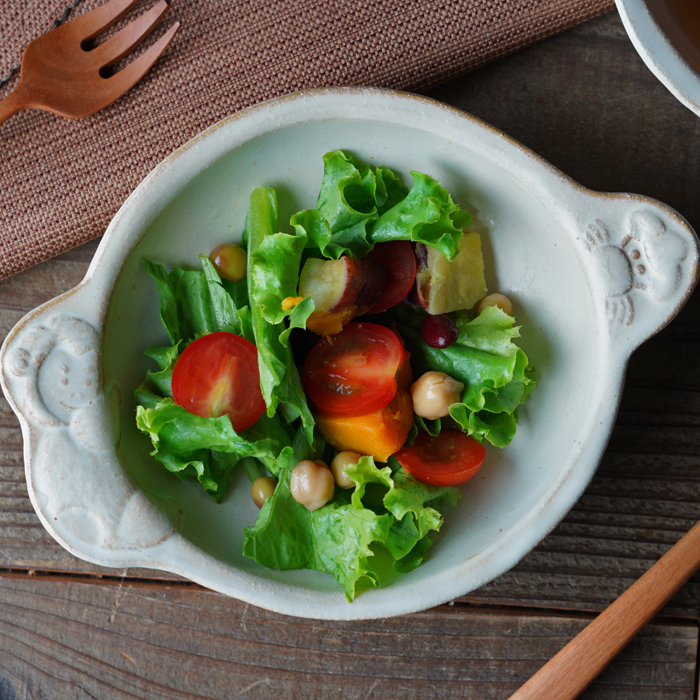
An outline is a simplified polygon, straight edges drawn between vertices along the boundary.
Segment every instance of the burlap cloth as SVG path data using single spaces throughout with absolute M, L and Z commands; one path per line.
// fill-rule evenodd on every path
M 0 126 L 0 279 L 101 235 L 120 205 L 141 180 L 165 156 L 211 124 L 240 109 L 275 96 L 310 87 L 366 85 L 421 91 L 612 9 L 615 1 L 611 0 L 174 0 L 172 10 L 162 27 L 151 36 L 153 41 L 176 19 L 183 24 L 175 40 L 141 82 L 117 102 L 96 115 L 75 121 L 36 111 L 21 112 Z M 24 47 L 33 38 L 49 29 L 71 4 L 70 19 L 102 3 L 98 0 L 0 0 L 0 80 L 20 59 Z M 131 20 L 154 2 L 140 2 L 118 26 Z M 0 98 L 17 85 L 17 72 L 0 87 Z

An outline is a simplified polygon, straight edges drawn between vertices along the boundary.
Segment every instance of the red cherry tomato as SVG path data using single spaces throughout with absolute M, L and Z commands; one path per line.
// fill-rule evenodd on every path
M 193 414 L 203 417 L 217 417 L 227 414 L 235 431 L 241 431 L 250 427 L 260 418 L 266 407 L 261 390 L 256 346 L 241 337 L 227 332 L 217 332 L 202 337 L 192 342 L 182 353 L 175 363 L 171 384 L 174 401 Z
M 474 438 L 454 428 L 443 428 L 438 436 L 434 437 L 424 431 L 420 432 L 410 447 L 403 448 L 394 455 L 405 471 L 416 479 L 424 483 L 439 486 L 451 486 L 463 483 L 474 476 L 479 469 L 485 457 L 485 447 Z
M 417 269 L 416 259 L 410 241 L 390 241 L 376 244 L 372 251 L 367 255 L 366 259 L 384 268 L 387 276 L 387 287 L 379 300 L 368 313 L 372 314 L 387 310 L 404 299 L 413 287 Z
M 310 352 L 304 364 L 302 378 L 306 393 L 319 412 L 325 415 L 350 417 L 362 415 L 380 410 L 390 403 L 397 391 L 396 373 L 407 357 L 402 343 L 393 331 L 379 325 L 368 323 L 350 323 L 337 335 L 320 340 Z

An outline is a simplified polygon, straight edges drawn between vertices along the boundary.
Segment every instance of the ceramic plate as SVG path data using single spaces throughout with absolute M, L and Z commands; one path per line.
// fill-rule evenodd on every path
M 616 0 L 617 7 L 626 30 L 635 48 L 648 67 L 673 95 L 696 114 L 700 115 L 700 47 L 691 40 L 690 35 L 679 22 L 678 16 L 669 9 L 667 0 Z M 697 0 L 675 0 L 678 7 L 685 6 L 689 9 L 692 2 Z
M 467 114 L 425 98 L 373 89 L 332 89 L 295 94 L 250 108 L 213 126 L 162 162 L 128 199 L 111 224 L 81 285 L 25 317 L 9 335 L 2 349 L 3 388 L 22 424 L 28 492 L 44 526 L 60 544 L 77 556 L 107 567 L 151 567 L 177 573 L 212 589 L 281 613 L 315 618 L 354 619 L 398 615 L 441 604 L 481 586 L 511 568 L 563 518 L 590 481 L 610 435 L 630 352 L 674 317 L 697 281 L 698 245 L 694 232 L 677 213 L 656 201 L 628 194 L 600 194 L 584 189 L 515 141 Z M 240 236 L 252 189 L 263 185 L 277 188 L 281 221 L 297 210 L 314 206 L 322 174 L 324 152 L 347 148 L 364 160 L 398 169 L 410 183 L 409 168 L 431 173 L 473 214 L 484 244 L 488 286 L 511 297 L 522 332 L 521 345 L 537 369 L 539 385 L 521 411 L 517 437 L 505 450 L 490 449 L 479 476 L 464 485 L 461 503 L 446 513 L 445 523 L 425 564 L 384 589 L 366 591 L 349 605 L 334 578 L 311 571 L 283 572 L 265 569 L 241 555 L 244 528 L 257 518 L 245 476 L 241 476 L 222 505 L 217 505 L 196 485 L 170 475 L 149 456 L 150 443 L 135 427 L 132 394 L 151 364 L 141 355 L 148 346 L 168 343 L 159 319 L 156 289 L 140 263 L 142 256 L 165 264 L 196 267 L 198 254 Z

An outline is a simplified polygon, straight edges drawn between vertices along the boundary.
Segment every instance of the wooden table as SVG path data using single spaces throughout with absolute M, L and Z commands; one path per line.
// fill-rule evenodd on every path
M 700 300 L 696 294 L 670 326 L 638 350 L 631 361 L 617 424 L 597 476 L 564 522 L 512 571 L 453 604 L 401 618 L 353 623 L 318 622 L 274 615 L 155 571 L 102 569 L 76 559 L 60 548 L 41 527 L 26 493 L 19 425 L 3 398 L 0 407 L 0 699 L 253 698 L 278 699 L 453 698 L 504 699 L 640 575 L 700 518 Z M 673 205 L 700 231 L 700 120 L 682 106 L 657 82 L 634 51 L 615 12 L 476 71 L 431 92 L 431 96 L 473 113 L 509 133 L 586 186 L 597 190 L 638 192 Z M 700 580 L 690 582 L 584 695 L 610 700 L 690 700 L 696 697 Z M 0 325 L 3 337 L 25 312 L 80 282 L 97 244 L 89 244 L 0 283 Z

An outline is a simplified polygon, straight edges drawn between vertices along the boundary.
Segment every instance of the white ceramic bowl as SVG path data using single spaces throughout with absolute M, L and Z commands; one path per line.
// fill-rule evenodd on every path
M 213 126 L 162 162 L 129 197 L 109 227 L 82 284 L 25 317 L 8 336 L 2 350 L 3 389 L 22 423 L 28 491 L 41 521 L 56 540 L 75 555 L 101 565 L 149 567 L 174 572 L 210 588 L 274 611 L 313 618 L 352 619 L 390 616 L 425 609 L 467 593 L 510 569 L 564 517 L 591 479 L 611 433 L 629 353 L 672 318 L 690 294 L 697 278 L 698 240 L 690 227 L 676 212 L 653 200 L 628 194 L 601 194 L 586 190 L 510 138 L 463 112 L 421 97 L 372 89 L 331 89 L 295 94 L 248 109 Z M 338 148 L 350 149 L 363 159 L 402 170 L 418 169 L 436 176 L 475 216 L 483 238 L 489 288 L 506 293 L 513 300 L 525 350 L 538 370 L 540 384 L 521 411 L 517 437 L 506 450 L 489 449 L 480 476 L 466 484 L 460 505 L 446 513 L 446 522 L 426 563 L 385 589 L 365 591 L 350 605 L 332 577 L 309 571 L 283 572 L 265 569 L 242 556 L 243 527 L 253 523 L 257 513 L 243 475 L 223 505 L 217 505 L 195 484 L 182 482 L 151 459 L 149 442 L 134 426 L 132 391 L 141 383 L 149 363 L 141 354 L 150 345 L 168 343 L 158 317 L 157 291 L 139 263 L 142 256 L 170 265 L 197 266 L 197 255 L 240 235 L 252 188 L 268 185 L 278 189 L 282 221 L 295 210 L 314 205 L 322 174 L 322 154 Z
M 626 30 L 635 48 L 648 67 L 673 95 L 700 117 L 700 45 L 696 45 L 680 23 L 677 14 L 669 10 L 667 0 L 616 0 L 616 5 Z

